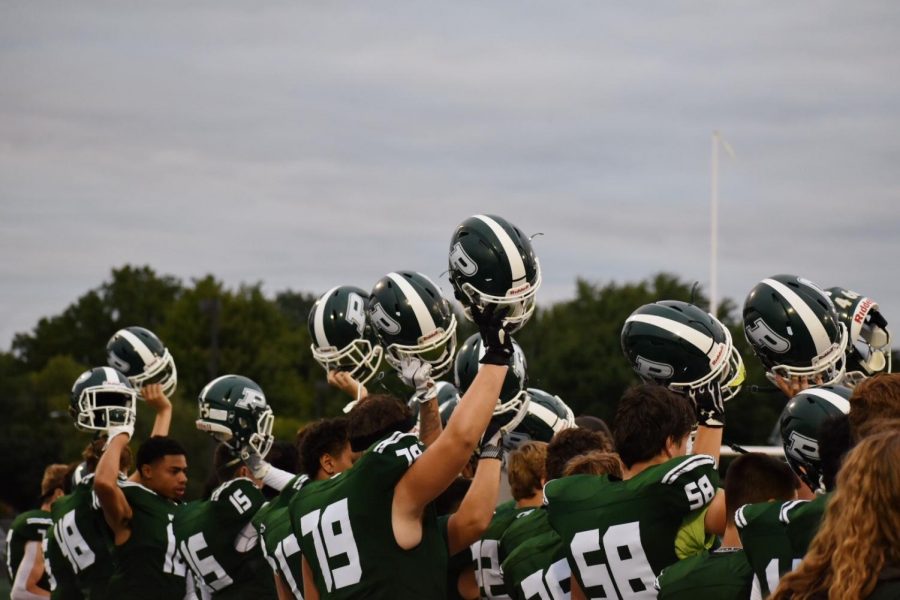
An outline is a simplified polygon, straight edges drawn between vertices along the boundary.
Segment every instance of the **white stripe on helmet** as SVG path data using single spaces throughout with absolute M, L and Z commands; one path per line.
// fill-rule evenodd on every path
M 324 329 L 325 310 L 327 302 L 335 291 L 340 286 L 335 286 L 322 296 L 318 304 L 314 318 L 314 331 L 316 339 L 316 345 L 320 348 L 326 348 L 331 346 Z
M 526 276 L 526 269 L 518 250 L 513 240 L 503 227 L 493 219 L 484 215 L 475 215 L 474 217 L 485 223 L 491 230 L 498 239 L 506 255 L 509 264 L 512 280 L 512 287 L 515 287 L 525 280 Z
M 106 383 L 120 385 L 121 381 L 115 369 L 108 367 L 102 367 L 106 378 Z
M 804 300 L 788 286 L 776 280 L 767 278 L 761 281 L 765 284 L 772 288 L 784 297 L 801 318 L 810 334 L 815 345 L 816 351 L 816 356 L 821 356 L 830 349 L 833 343 L 824 326 L 820 320 Z
M 145 365 L 149 365 L 155 362 L 156 357 L 143 341 L 137 336 L 126 329 L 122 329 L 117 333 L 123 338 L 128 341 L 143 361 Z
M 396 283 L 400 290 L 406 298 L 416 317 L 420 330 L 420 336 L 426 335 L 434 331 L 437 327 L 423 299 L 408 281 L 400 273 L 392 272 L 386 276 Z
M 820 388 L 807 388 L 803 393 L 817 397 L 829 403 L 838 409 L 844 414 L 848 414 L 850 410 L 850 404 L 848 400 L 839 394 L 832 391 Z
M 691 343 L 705 354 L 709 354 L 714 348 L 716 343 L 713 338 L 695 329 L 677 321 L 664 317 L 656 315 L 636 314 L 629 317 L 626 321 L 626 323 L 633 321 L 647 324 L 655 326 L 675 334 Z

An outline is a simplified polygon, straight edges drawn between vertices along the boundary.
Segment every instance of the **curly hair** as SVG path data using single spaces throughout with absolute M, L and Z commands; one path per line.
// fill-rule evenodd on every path
M 601 432 L 576 427 L 562 430 L 556 433 L 548 444 L 545 466 L 546 480 L 550 480 L 562 477 L 567 463 L 576 456 L 596 450 L 603 452 L 613 452 L 613 442 Z
M 563 474 L 564 477 L 580 474 L 599 475 L 609 474 L 621 479 L 623 475 L 621 461 L 617 453 L 613 452 L 603 452 L 595 450 L 583 455 L 575 456 L 567 462 Z
M 850 401 L 850 410 L 849 417 L 851 432 L 856 440 L 861 439 L 860 429 L 869 421 L 880 418 L 900 418 L 900 373 L 889 374 L 883 373 L 866 379 L 855 386 Z
M 803 561 L 796 570 L 783 577 L 772 598 L 799 600 L 823 597 L 831 599 L 852 600 L 868 597 L 875 588 L 879 574 L 886 565 L 900 565 L 900 474 L 896 466 L 900 463 L 900 431 L 885 431 L 863 439 L 848 455 L 838 476 L 837 488 L 827 507 L 822 524 Z

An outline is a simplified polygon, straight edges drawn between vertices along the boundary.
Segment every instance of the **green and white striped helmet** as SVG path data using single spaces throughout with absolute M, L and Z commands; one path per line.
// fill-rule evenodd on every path
M 877 302 L 858 293 L 841 287 L 833 287 L 826 290 L 835 306 L 839 318 L 847 329 L 849 337 L 846 353 L 846 371 L 841 383 L 852 388 L 866 378 L 879 373 L 890 373 L 892 368 L 891 337 L 887 321 L 881 312 Z
M 848 342 L 847 328 L 841 323 L 830 298 L 820 287 L 808 280 L 792 275 L 776 275 L 759 282 L 750 292 L 743 307 L 743 324 L 746 338 L 767 370 L 767 377 L 773 381 L 776 374 L 786 378 L 795 377 L 821 378 L 820 385 L 835 384 L 842 379 L 845 369 L 845 354 Z
M 557 432 L 576 426 L 573 412 L 565 402 L 557 396 L 536 388 L 526 388 L 529 399 L 527 413 L 520 423 L 509 433 L 505 442 L 510 448 L 515 448 L 527 441 L 538 441 L 549 442 Z
M 471 306 L 484 307 L 491 304 L 511 308 L 506 322 L 513 324 L 512 332 L 521 328 L 533 314 L 535 307 L 535 296 L 541 284 L 540 264 L 534 253 L 530 239 L 515 226 L 501 217 L 493 215 L 473 215 L 458 225 L 451 237 L 449 255 L 449 277 L 457 300 L 463 305 L 467 318 L 471 319 Z
M 328 291 L 319 298 L 309 313 L 308 328 L 312 340 L 311 349 L 314 358 L 326 371 L 337 370 L 348 371 L 353 378 L 363 384 L 369 381 L 380 369 L 383 351 L 367 319 L 365 307 L 370 295 L 361 289 L 353 286 L 337 286 Z
M 399 371 L 403 358 L 415 357 L 431 364 L 433 377 L 438 377 L 451 369 L 456 349 L 456 319 L 437 285 L 425 275 L 411 271 L 395 271 L 387 274 L 376 283 L 371 292 L 367 306 L 367 316 L 384 349 L 385 359 L 393 368 Z
M 274 415 L 260 386 L 247 377 L 232 374 L 219 377 L 208 383 L 201 392 L 198 399 L 199 409 L 199 418 L 196 422 L 197 429 L 211 434 L 216 440 L 225 444 L 235 451 L 245 451 L 248 447 L 263 457 L 267 454 L 274 440 L 272 433 Z
M 177 372 L 173 357 L 159 338 L 151 331 L 143 327 L 131 326 L 118 330 L 107 343 L 107 358 L 109 366 L 121 371 L 127 377 L 139 394 L 143 385 L 161 383 L 164 394 L 171 397 L 177 387 Z
M 646 382 L 656 382 L 680 393 L 688 393 L 691 389 L 704 386 L 713 381 L 719 381 L 724 401 L 737 395 L 745 376 L 744 364 L 733 344 L 730 332 L 721 322 L 695 305 L 680 301 L 666 300 L 645 305 L 634 311 L 626 320 L 621 333 L 621 347 L 634 371 Z
M 112 367 L 98 367 L 83 372 L 76 380 L 71 391 L 69 411 L 74 420 L 76 428 L 85 431 L 105 432 L 109 427 L 134 425 L 136 414 L 135 402 L 137 395 L 128 378 L 122 373 Z

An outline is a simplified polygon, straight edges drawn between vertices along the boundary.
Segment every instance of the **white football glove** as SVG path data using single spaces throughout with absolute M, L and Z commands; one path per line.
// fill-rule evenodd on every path
M 408 386 L 415 389 L 415 400 L 423 404 L 437 397 L 437 389 L 434 381 L 431 375 L 432 365 L 418 358 L 412 357 L 407 357 L 400 360 L 400 379 Z

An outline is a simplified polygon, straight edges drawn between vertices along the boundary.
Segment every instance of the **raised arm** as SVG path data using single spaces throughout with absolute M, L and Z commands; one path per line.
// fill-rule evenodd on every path
M 484 446 L 472 482 L 457 511 L 450 516 L 448 523 L 448 549 L 451 556 L 463 550 L 479 539 L 490 525 L 498 499 L 502 459 L 502 450 L 500 446 Z
M 442 433 L 442 426 L 437 397 L 433 398 L 420 404 L 419 413 L 419 437 L 421 441 L 426 447 L 431 445 Z
M 142 388 L 141 393 L 147 404 L 154 410 L 156 414 L 153 427 L 150 436 L 168 436 L 171 422 L 172 412 L 172 405 L 169 399 L 164 392 L 161 384 L 149 384 Z
M 710 383 L 706 386 L 694 389 L 689 393 L 689 397 L 693 403 L 699 424 L 693 447 L 693 454 L 706 454 L 713 457 L 718 465 L 725 421 L 725 407 L 719 382 L 715 381 Z
M 114 542 L 117 546 L 123 544 L 131 537 L 130 522 L 132 516 L 132 511 L 122 490 L 118 484 L 119 467 L 122 450 L 128 443 L 133 427 L 128 431 L 126 427 L 111 429 L 108 445 L 96 467 L 94 481 L 94 490 L 100 503 L 106 521 L 113 533 Z

